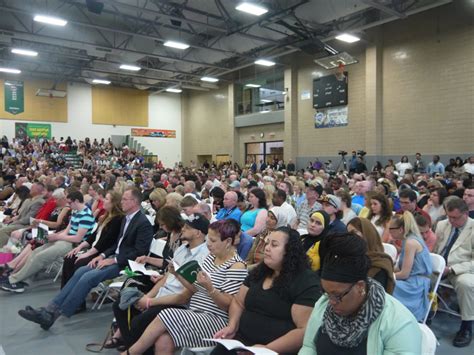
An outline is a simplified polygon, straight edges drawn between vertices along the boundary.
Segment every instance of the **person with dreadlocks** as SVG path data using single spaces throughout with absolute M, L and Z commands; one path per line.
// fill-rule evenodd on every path
M 324 293 L 315 306 L 307 326 L 302 347 L 298 355 L 329 354 L 348 355 L 417 354 L 421 354 L 421 332 L 414 316 L 397 300 L 385 292 L 383 287 L 377 282 L 367 276 L 371 264 L 367 255 L 367 242 L 355 234 L 348 233 L 340 235 L 334 235 L 321 241 L 319 251 L 321 259 L 321 286 Z

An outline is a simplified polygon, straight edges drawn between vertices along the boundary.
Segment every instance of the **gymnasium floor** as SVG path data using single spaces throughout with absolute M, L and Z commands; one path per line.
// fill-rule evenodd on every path
M 45 305 L 55 295 L 59 288 L 59 282 L 53 285 L 50 279 L 44 279 L 33 283 L 29 290 L 22 294 L 11 294 L 4 291 L 0 291 L 0 354 L 3 355 L 2 348 L 6 355 L 55 354 L 59 355 L 90 354 L 85 349 L 85 344 L 92 342 L 101 342 L 105 336 L 108 327 L 113 317 L 110 304 L 104 305 L 101 310 L 83 312 L 69 319 L 65 318 L 60 318 L 49 331 L 44 331 L 37 325 L 22 319 L 17 315 L 17 311 L 27 305 L 35 307 Z M 459 319 L 440 312 L 435 318 L 431 326 L 440 343 L 436 354 L 463 355 L 474 355 L 474 342 L 468 347 L 459 349 L 451 346 L 451 340 L 459 326 Z M 113 350 L 104 350 L 102 354 L 118 354 Z M 93 305 L 89 303 L 89 308 Z

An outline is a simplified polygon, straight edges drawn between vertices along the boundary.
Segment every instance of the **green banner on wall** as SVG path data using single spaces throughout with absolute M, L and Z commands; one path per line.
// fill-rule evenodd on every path
M 4 92 L 5 100 L 4 98 L 5 107 L 5 111 L 10 113 L 14 115 L 24 112 L 24 85 L 23 81 L 5 80 L 4 85 Z
M 47 124 L 25 123 L 20 123 L 16 122 L 15 125 L 15 138 L 22 139 L 27 136 L 31 138 L 37 138 L 35 137 L 51 139 L 52 136 L 51 131 L 51 124 Z

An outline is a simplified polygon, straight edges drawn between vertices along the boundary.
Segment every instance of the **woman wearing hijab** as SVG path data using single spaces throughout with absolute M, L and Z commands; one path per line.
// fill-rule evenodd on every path
M 421 333 L 415 318 L 402 304 L 384 291 L 383 287 L 368 276 L 370 262 L 367 253 L 367 243 L 360 237 L 351 233 L 339 235 L 334 235 L 321 241 L 320 254 L 322 262 L 321 269 L 321 286 L 325 293 L 318 301 L 315 306 L 306 328 L 303 345 L 298 355 L 329 354 L 345 355 L 350 354 L 367 354 L 371 355 L 394 354 L 421 354 Z
M 310 260 L 311 268 L 314 272 L 320 269 L 319 245 L 322 238 L 326 236 L 329 229 L 330 221 L 330 217 L 326 212 L 321 210 L 322 211 L 317 211 L 311 214 L 310 219 L 307 226 L 308 234 L 302 236 L 303 247 L 307 254 Z
M 368 249 L 367 254 L 370 260 L 371 265 L 368 272 L 368 276 L 379 282 L 384 288 L 387 293 L 392 294 L 395 284 L 394 275 L 393 260 L 389 255 L 385 253 L 382 243 L 377 231 L 371 222 L 364 218 L 355 217 L 347 224 L 348 231 L 357 235 L 366 241 Z
M 283 222 L 287 220 L 282 215 L 280 207 L 272 207 L 268 212 L 266 223 L 266 228 L 254 238 L 254 241 L 251 249 L 246 259 L 247 267 L 249 270 L 253 269 L 256 265 L 262 261 L 264 257 L 265 241 L 268 235 L 275 230 L 280 227 L 284 226 Z

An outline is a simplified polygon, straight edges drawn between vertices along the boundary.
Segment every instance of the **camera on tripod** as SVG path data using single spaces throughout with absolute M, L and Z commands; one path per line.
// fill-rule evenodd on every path
M 340 150 L 338 153 L 338 155 L 344 156 L 348 154 L 346 151 Z
M 368 153 L 362 150 L 359 150 L 358 149 L 357 154 L 362 157 L 366 155 Z

